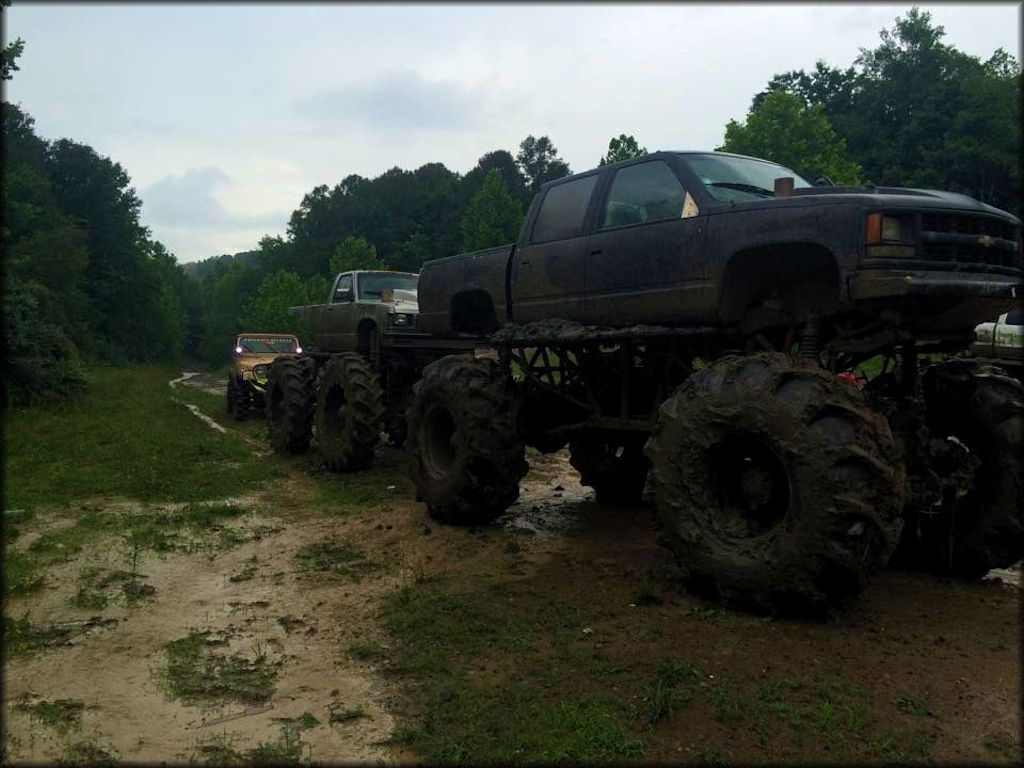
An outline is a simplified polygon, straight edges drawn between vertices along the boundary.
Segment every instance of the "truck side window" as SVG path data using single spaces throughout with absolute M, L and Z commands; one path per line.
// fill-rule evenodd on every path
M 580 236 L 583 232 L 584 220 L 593 189 L 599 175 L 593 174 L 586 177 L 552 186 L 547 190 L 532 231 L 531 243 L 538 243 L 564 239 Z
M 627 167 L 617 171 L 608 195 L 601 226 L 603 229 L 664 220 L 682 218 L 685 192 L 682 186 L 666 163 L 656 160 Z
M 334 295 L 332 298 L 332 303 L 338 303 L 351 302 L 353 298 L 353 283 L 351 275 L 345 275 L 339 279 L 335 289 Z

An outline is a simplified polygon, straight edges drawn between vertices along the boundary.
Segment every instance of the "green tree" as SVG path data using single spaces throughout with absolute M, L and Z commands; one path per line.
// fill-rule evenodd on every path
M 559 158 L 557 151 L 550 139 L 546 135 L 539 138 L 529 135 L 521 142 L 516 160 L 527 182 L 528 189 L 532 195 L 546 182 L 569 175 L 569 165 Z
M 862 167 L 862 177 L 876 184 L 941 188 L 970 194 L 990 204 L 1020 213 L 1020 145 L 1021 71 L 1017 60 L 998 48 L 986 62 L 944 43 L 945 29 L 932 23 L 930 14 L 915 7 L 896 19 L 892 28 L 880 30 L 881 43 L 873 48 L 863 48 L 851 67 L 843 69 L 818 62 L 813 70 L 788 72 L 772 77 L 767 90 L 755 98 L 755 104 L 776 90 L 791 93 L 808 104 L 821 104 L 836 133 L 847 141 L 847 155 Z
M 312 299 L 309 295 L 309 286 L 296 273 L 281 270 L 265 278 L 243 310 L 242 323 L 245 329 L 255 332 L 272 333 L 295 333 L 301 337 L 308 337 L 309 327 L 298 318 L 288 313 L 291 307 L 323 302 L 327 291 L 326 287 L 322 294 Z
M 503 181 L 499 171 L 493 170 L 488 173 L 481 189 L 471 200 L 462 219 L 461 229 L 463 238 L 462 251 L 473 251 L 512 242 L 516 239 L 523 217 L 522 205 L 509 191 Z
M 647 149 L 639 146 L 635 138 L 630 135 L 623 134 L 610 140 L 606 154 L 599 160 L 599 166 L 602 166 L 634 158 L 648 153 Z
M 759 157 L 780 163 L 813 180 L 820 176 L 827 176 L 836 183 L 849 184 L 859 183 L 859 167 L 845 156 L 845 141 L 837 136 L 825 115 L 823 107 L 817 104 L 809 106 L 797 96 L 777 90 L 768 94 L 749 110 L 744 124 L 733 120 L 726 125 L 725 140 L 718 150 Z
M 356 237 L 350 235 L 338 242 L 333 251 L 330 258 L 330 275 L 336 275 L 341 272 L 356 270 L 374 270 L 387 269 L 386 265 L 378 258 L 375 246 L 363 237 Z
M 11 80 L 14 72 L 19 71 L 16 61 L 22 55 L 24 48 L 24 41 L 20 38 L 17 39 L 5 45 L 0 52 L 0 80 L 4 81 Z M 6 7 L 10 5 L 10 0 L 3 0 L 2 7 Z

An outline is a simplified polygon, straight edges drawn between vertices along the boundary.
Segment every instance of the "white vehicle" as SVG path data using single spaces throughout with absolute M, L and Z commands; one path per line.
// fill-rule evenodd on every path
M 975 329 L 976 339 L 971 348 L 972 356 L 1000 366 L 1019 378 L 1024 374 L 1024 309 L 1017 309 L 999 316 L 996 321 L 979 324 Z

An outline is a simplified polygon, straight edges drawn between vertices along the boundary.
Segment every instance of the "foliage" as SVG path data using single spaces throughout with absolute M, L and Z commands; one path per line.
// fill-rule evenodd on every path
M 545 182 L 566 176 L 570 174 L 569 165 L 557 157 L 557 151 L 550 139 L 546 135 L 539 138 L 529 135 L 521 142 L 516 159 L 519 166 L 527 181 L 527 186 L 531 193 L 535 193 Z
M 944 43 L 945 29 L 932 23 L 930 14 L 915 7 L 880 33 L 881 42 L 876 48 L 863 48 L 851 67 L 840 69 L 819 61 L 811 72 L 800 70 L 775 75 L 754 104 L 776 90 L 793 94 L 809 105 L 820 105 L 837 134 L 846 139 L 847 155 L 863 168 L 862 177 L 876 184 L 940 188 L 969 194 L 998 207 L 1020 213 L 1020 143 L 1021 71 L 1017 60 L 1000 48 L 984 61 Z
M 599 160 L 599 166 L 607 165 L 648 154 L 648 149 L 639 146 L 636 140 L 632 135 L 620 134 L 619 136 L 610 140 L 607 153 Z
M 291 307 L 324 302 L 329 289 L 329 282 L 324 278 L 316 276 L 304 281 L 292 272 L 281 270 L 268 276 L 262 281 L 250 300 L 244 306 L 241 321 L 242 330 L 265 333 L 294 333 L 301 339 L 308 337 L 310 332 L 306 323 L 288 312 Z
M 824 108 L 819 104 L 809 105 L 793 94 L 777 91 L 767 94 L 751 108 L 744 123 L 731 120 L 726 127 L 725 140 L 719 150 L 758 157 L 777 162 L 812 180 L 823 175 L 840 184 L 859 184 L 858 166 L 845 157 L 845 141 L 837 136 L 825 115 Z
M 388 267 L 378 258 L 375 246 L 362 237 L 357 237 L 350 235 L 339 241 L 331 255 L 329 271 L 332 276 L 342 272 L 358 270 L 382 270 Z
M 482 187 L 471 200 L 463 217 L 461 225 L 463 251 L 474 251 L 515 241 L 523 219 L 522 205 L 507 188 L 503 181 L 500 170 L 494 169 L 487 174 Z

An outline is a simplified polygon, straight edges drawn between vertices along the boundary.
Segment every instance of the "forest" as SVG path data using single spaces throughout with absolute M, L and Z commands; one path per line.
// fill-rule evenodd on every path
M 532 196 L 542 183 L 572 173 L 548 135 L 527 136 L 517 148 L 490 150 L 465 174 L 432 162 L 410 171 L 396 166 L 373 178 L 351 175 L 308 191 L 292 214 L 285 233 L 265 236 L 248 252 L 215 256 L 183 267 L 140 222 L 141 202 L 124 167 L 74 139 L 39 137 L 27 108 L 3 101 L 3 307 L 6 402 L 11 406 L 76 395 L 87 386 L 90 366 L 149 363 L 221 365 L 229 357 L 229 336 L 240 329 L 303 332 L 286 308 L 324 300 L 332 276 L 343 269 L 384 267 L 415 271 L 427 260 L 513 241 Z M 819 61 L 808 69 L 774 74 L 753 98 L 747 115 L 726 125 L 720 149 L 775 160 L 812 179 L 825 175 L 836 183 L 926 187 L 962 192 L 1020 215 L 1020 65 L 1002 48 L 983 61 L 944 42 L 945 31 L 916 7 L 880 32 L 880 40 L 844 67 Z M 615 162 L 647 152 L 630 134 L 619 134 L 595 164 Z M 25 41 L 8 42 L 2 53 L 2 80 L 15 78 Z

